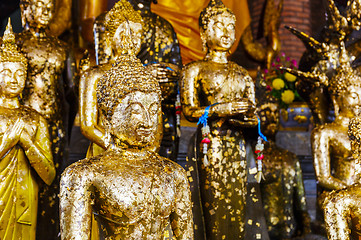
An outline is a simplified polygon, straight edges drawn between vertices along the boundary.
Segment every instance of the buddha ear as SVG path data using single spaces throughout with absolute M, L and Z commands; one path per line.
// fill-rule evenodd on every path
M 202 44 L 202 50 L 203 52 L 207 52 L 207 41 L 205 32 L 202 28 L 200 31 L 200 36 Z

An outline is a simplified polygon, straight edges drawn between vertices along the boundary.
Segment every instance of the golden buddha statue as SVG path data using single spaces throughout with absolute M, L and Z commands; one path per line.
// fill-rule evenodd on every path
M 263 62 L 266 68 L 270 69 L 272 61 L 276 57 L 279 52 L 281 48 L 281 43 L 278 31 L 280 26 L 281 19 L 280 17 L 282 12 L 283 6 L 283 0 L 280 0 L 277 7 L 275 7 L 275 0 L 267 0 L 266 3 L 263 19 L 263 27 L 264 31 L 263 34 L 266 39 L 267 45 L 263 46 L 259 41 L 254 40 L 251 25 L 248 26 L 244 31 L 241 38 L 242 43 L 246 52 L 256 61 Z
M 259 101 L 261 102 L 258 108 L 258 112 L 261 122 L 261 131 L 267 138 L 268 142 L 264 142 L 264 149 L 261 153 L 265 156 L 262 161 L 264 178 L 260 185 L 263 206 L 270 239 L 290 239 L 294 237 L 310 233 L 310 218 L 307 210 L 304 186 L 301 167 L 296 155 L 288 151 L 277 146 L 275 142 L 275 137 L 279 127 L 279 108 L 275 99 L 263 96 Z
M 168 21 L 151 11 L 151 3 L 157 1 L 147 0 L 127 0 L 141 16 L 144 34 L 142 36 L 140 49 L 137 53 L 137 57 L 141 60 L 143 64 L 150 68 L 159 81 L 163 97 L 162 103 L 163 121 L 163 137 L 159 153 L 160 155 L 175 161 L 177 157 L 178 149 L 179 133 L 177 133 L 177 117 L 179 125 L 180 115 L 176 115 L 176 112 L 180 113 L 175 105 L 178 89 L 179 70 L 182 66 L 182 62 L 177 37 L 171 25 Z M 94 26 L 96 57 L 98 64 L 103 64 L 113 60 L 112 52 L 109 45 L 106 41 L 104 21 L 106 12 L 97 17 Z
M 342 189 L 355 182 L 355 160 L 352 156 L 350 142 L 347 135 L 347 129 L 350 119 L 358 115 L 360 111 L 361 101 L 361 77 L 357 71 L 351 67 L 350 57 L 343 41 L 341 42 L 339 51 L 338 66 L 331 75 L 317 71 L 311 72 L 304 72 L 288 69 L 286 70 L 313 84 L 321 86 L 325 86 L 330 94 L 335 112 L 335 119 L 332 123 L 328 123 L 315 127 L 311 135 L 312 152 L 316 177 L 318 183 L 317 212 L 316 217 L 323 225 L 322 203 L 327 192 L 334 190 Z
M 142 25 L 142 18 L 132 7 L 128 2 L 122 0 L 116 3 L 112 9 L 106 14 L 104 23 L 106 31 L 106 40 L 111 47 L 113 52 L 113 59 L 109 62 L 95 66 L 83 72 L 80 81 L 79 89 L 80 107 L 80 125 L 82 134 L 92 142 L 87 153 L 87 157 L 95 156 L 107 149 L 109 142 L 109 138 L 105 133 L 104 127 L 102 121 L 100 118 L 96 96 L 96 92 L 98 80 L 103 76 L 105 72 L 111 69 L 114 62 L 119 61 L 123 54 L 131 52 L 135 54 L 139 51 L 141 43 Z M 124 39 L 124 36 L 131 34 L 131 38 Z M 129 22 L 129 24 L 125 24 L 125 22 Z
M 334 122 L 319 126 L 312 131 L 311 140 L 315 171 L 316 176 L 319 185 L 329 190 L 334 190 L 341 189 L 354 182 L 355 172 L 355 159 L 352 158 L 351 153 L 350 142 L 347 136 L 347 129 L 350 119 L 359 114 L 361 103 L 361 78 L 356 71 L 352 69 L 346 50 L 342 47 L 340 57 L 340 65 L 336 70 L 335 75 L 330 79 L 321 76 L 323 82 L 328 82 L 328 88 L 334 104 L 336 118 Z
M 330 79 L 334 76 L 336 68 L 340 66 L 339 60 L 341 44 L 346 43 L 350 62 L 354 61 L 361 54 L 361 40 L 356 41 L 351 34 L 355 31 L 359 30 L 361 25 L 361 13 L 360 8 L 361 4 L 361 0 L 353 0 L 347 1 L 347 6 L 345 10 L 345 17 L 340 13 L 333 0 L 327 0 L 327 23 L 322 34 L 322 40 L 318 41 L 304 33 L 297 30 L 291 27 L 286 27 L 305 44 L 307 50 L 300 61 L 300 70 L 314 73 L 316 75 L 324 74 Z M 332 101 L 326 86 L 317 83 L 306 78 L 302 78 L 296 85 L 297 89 L 301 96 L 308 104 L 312 112 L 315 125 L 322 125 L 329 121 L 330 111 L 332 108 Z
M 351 147 L 352 155 L 355 160 L 355 165 L 356 179 L 355 184 L 349 186 L 345 189 L 330 192 L 327 196 L 324 202 L 324 213 L 328 239 L 333 240 L 343 239 L 342 240 L 361 239 L 361 227 L 360 223 L 361 219 L 361 211 L 360 207 L 361 191 L 360 179 L 361 175 L 360 155 L 361 147 L 361 118 L 359 116 L 351 119 L 348 130 L 348 136 L 351 142 Z
M 61 182 L 60 204 L 61 214 L 61 231 L 62 239 L 90 239 L 92 223 L 93 213 L 100 225 L 100 231 L 105 239 L 162 239 L 171 235 L 176 239 L 193 239 L 193 226 L 189 185 L 185 170 L 175 163 L 158 155 L 154 150 L 154 145 L 159 143 L 162 136 L 161 97 L 161 92 L 157 81 L 135 56 L 133 51 L 122 53 L 116 60 L 112 68 L 104 73 L 97 82 L 96 92 L 99 116 L 102 120 L 103 129 L 110 142 L 106 151 L 93 157 L 78 161 L 67 168 L 62 175 Z M 125 41 L 130 41 L 133 36 L 129 31 L 136 23 L 129 19 L 115 24 L 116 37 Z M 126 0 L 120 0 L 113 9 L 128 7 Z M 165 229 L 170 221 L 172 232 L 165 234 Z
M 179 134 L 177 134 L 177 120 L 176 111 L 180 110 L 176 108 L 175 103 L 178 90 L 179 70 L 182 66 L 182 61 L 177 36 L 171 24 L 165 19 L 151 11 L 151 3 L 157 4 L 157 0 L 127 0 L 131 3 L 135 10 L 139 12 L 143 20 L 143 29 L 146 34 L 143 36 L 140 50 L 137 56 L 145 65 L 154 65 L 150 67 L 156 70 L 156 75 L 161 87 L 163 99 L 162 101 L 163 123 L 163 136 L 159 152 L 160 155 L 175 161 L 177 157 L 178 152 Z
M 66 108 L 68 107 L 64 97 L 71 91 L 72 81 L 71 71 L 67 71 L 68 49 L 65 43 L 59 40 L 54 36 L 49 33 L 49 25 L 53 17 L 54 9 L 54 0 L 24 0 L 20 4 L 24 21 L 24 31 L 17 35 L 17 43 L 23 53 L 28 60 L 28 76 L 22 96 L 22 100 L 25 105 L 34 109 L 41 114 L 47 120 L 52 144 L 51 146 L 53 155 L 54 164 L 57 171 L 57 177 L 50 187 L 43 185 L 40 191 L 38 225 L 42 231 L 37 231 L 37 235 L 39 239 L 49 239 L 49 236 L 57 237 L 59 230 L 58 196 L 60 175 L 61 169 L 64 169 L 66 165 L 63 157 L 65 146 L 67 133 L 64 125 L 68 122 Z
M 38 198 L 38 186 L 39 178 L 50 186 L 55 177 L 55 169 L 52 158 L 51 149 L 51 143 L 48 131 L 48 126 L 46 120 L 38 113 L 34 110 L 20 104 L 19 98 L 24 88 L 27 75 L 27 69 L 28 65 L 27 60 L 23 54 L 19 52 L 15 43 L 15 37 L 12 31 L 11 25 L 9 20 L 8 25 L 3 37 L 0 49 L 0 136 L 0 155 L 1 159 L 0 170 L 0 239 L 24 239 L 35 240 L 37 220 Z
M 254 83 L 246 70 L 233 62 L 227 60 L 227 54 L 235 40 L 235 15 L 218 0 L 211 0 L 207 7 L 202 11 L 199 20 L 202 40 L 207 53 L 204 59 L 190 63 L 183 68 L 181 86 L 182 109 L 185 116 L 189 121 L 196 121 L 205 113 L 209 115 L 208 123 L 203 123 L 203 141 L 201 137 L 201 130 L 199 126 L 195 150 L 196 156 L 188 156 L 188 167 L 191 174 L 199 174 L 199 184 L 197 175 L 191 178 L 192 197 L 194 202 L 194 212 L 203 207 L 206 239 L 243 239 L 245 220 L 245 204 L 247 172 L 246 167 L 246 154 L 244 138 L 241 132 L 242 127 L 256 125 Z M 196 239 L 202 239 L 202 221 L 195 219 L 195 225 Z M 201 205 L 198 201 L 197 184 L 200 185 Z M 200 213 L 194 213 L 196 218 Z

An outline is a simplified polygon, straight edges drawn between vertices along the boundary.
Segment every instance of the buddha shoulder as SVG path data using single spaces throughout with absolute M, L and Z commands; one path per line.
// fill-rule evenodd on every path
M 163 163 L 164 167 L 164 171 L 169 174 L 171 174 L 173 175 L 173 179 L 178 183 L 185 182 L 188 184 L 187 175 L 185 169 L 183 168 L 178 164 L 166 158 L 158 156 L 162 159 L 160 159 Z

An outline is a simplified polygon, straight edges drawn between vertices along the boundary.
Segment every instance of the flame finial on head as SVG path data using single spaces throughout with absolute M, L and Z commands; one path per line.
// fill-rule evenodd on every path
M 115 33 L 120 24 L 124 22 L 125 21 L 129 21 L 142 24 L 143 22 L 142 18 L 139 12 L 135 11 L 131 4 L 126 0 L 119 0 L 113 7 L 106 15 L 104 24 L 106 29 L 106 31 L 110 37 L 114 36 Z
M 27 60 L 23 54 L 19 51 L 15 42 L 15 36 L 12 29 L 10 18 L 9 17 L 8 22 L 6 29 L 2 38 L 2 43 L 0 49 L 0 62 L 20 62 L 27 66 Z

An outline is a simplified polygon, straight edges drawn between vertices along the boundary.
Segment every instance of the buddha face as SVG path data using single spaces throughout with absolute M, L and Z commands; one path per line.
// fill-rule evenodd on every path
M 140 51 L 142 32 L 143 34 L 142 26 L 140 23 L 136 23 L 131 21 L 123 21 L 118 27 L 112 39 L 113 50 L 114 49 L 118 49 L 121 51 L 128 51 L 131 49 L 133 50 L 134 54 L 136 54 Z
M 277 132 L 279 128 L 279 109 L 277 104 L 273 103 L 268 103 L 261 106 L 260 107 L 258 113 L 261 120 L 261 130 L 263 134 L 269 137 L 274 136 Z
M 338 99 L 340 100 L 338 100 L 340 108 L 346 108 L 351 111 L 354 116 L 356 116 L 360 113 L 361 101 L 361 88 L 360 86 L 356 86 L 352 85 L 350 86 L 348 86 L 347 91 L 345 91 Z
M 32 21 L 33 19 L 34 23 L 40 26 L 47 26 L 52 18 L 53 16 L 54 4 L 53 0 L 32 0 L 30 6 L 30 12 L 32 16 Z
M 26 67 L 20 62 L 0 62 L 0 87 L 1 95 L 10 98 L 16 97 L 22 92 L 25 85 L 26 75 Z
M 203 32 L 207 47 L 211 50 L 227 51 L 231 48 L 235 41 L 235 23 L 234 16 L 227 12 L 213 16 L 208 23 L 207 27 L 204 33 Z
M 156 142 L 162 136 L 161 123 L 161 117 L 160 96 L 156 93 L 147 93 L 136 91 L 125 96 L 115 109 L 112 117 L 110 123 L 112 127 L 112 134 L 120 140 L 130 146 L 143 147 L 149 146 Z

